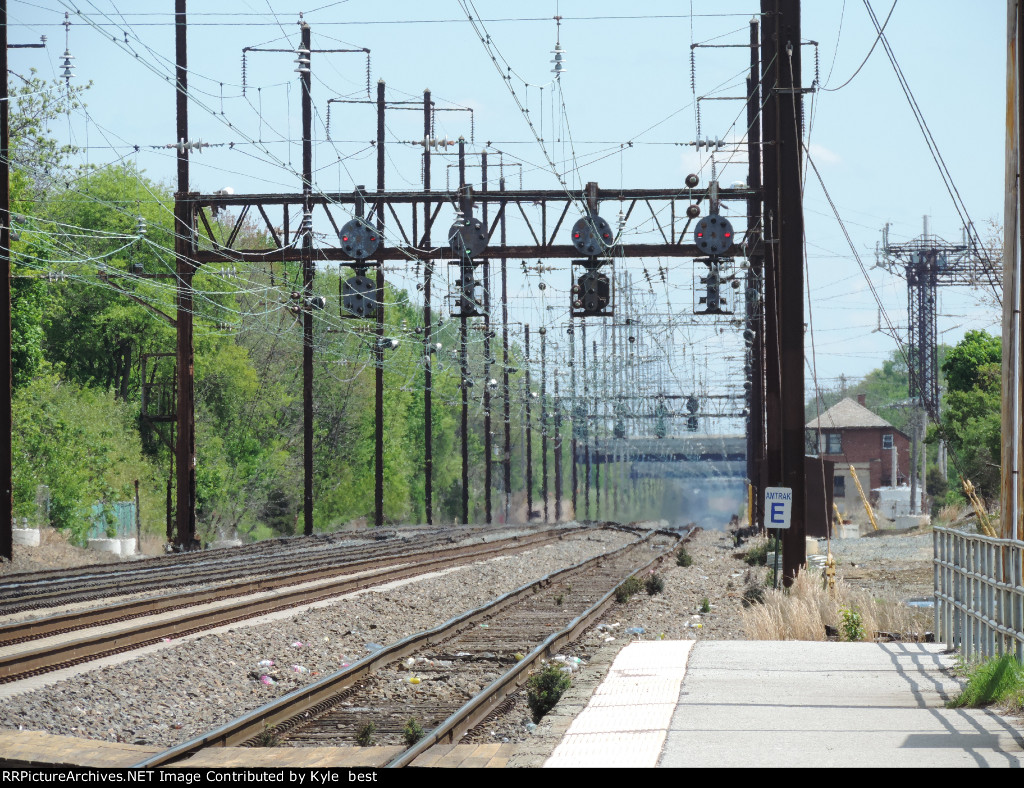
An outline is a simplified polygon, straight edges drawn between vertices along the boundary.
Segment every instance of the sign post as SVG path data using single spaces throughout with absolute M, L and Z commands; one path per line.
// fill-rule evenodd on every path
M 790 528 L 792 509 L 793 492 L 792 488 L 780 487 L 766 487 L 765 492 L 764 510 L 766 527 L 773 529 L 775 534 L 774 568 L 773 587 L 777 589 L 779 585 L 779 564 L 780 534 L 781 530 Z

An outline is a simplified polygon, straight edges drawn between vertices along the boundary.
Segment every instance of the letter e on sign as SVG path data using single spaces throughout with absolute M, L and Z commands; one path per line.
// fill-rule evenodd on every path
M 772 529 L 786 529 L 790 527 L 793 494 L 792 488 L 778 487 L 767 487 L 765 491 L 765 520 L 764 527 Z

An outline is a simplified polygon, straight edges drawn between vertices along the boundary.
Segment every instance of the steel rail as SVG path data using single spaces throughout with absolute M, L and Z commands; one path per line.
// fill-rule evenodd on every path
M 248 580 L 196 591 L 183 592 L 169 596 L 131 600 L 117 604 L 62 613 L 0 625 L 0 647 L 71 631 L 128 620 L 249 594 L 259 593 L 330 577 L 420 561 L 425 565 L 438 558 L 483 557 L 495 552 L 515 552 L 515 548 L 524 549 L 545 544 L 581 530 L 577 528 L 549 530 L 523 536 L 444 549 L 443 556 L 437 556 L 438 548 L 402 555 L 389 555 L 338 564 L 332 567 L 306 570 Z
M 679 537 L 673 532 L 650 530 L 640 535 L 632 542 L 614 551 L 596 556 L 528 583 L 479 607 L 463 613 L 433 628 L 411 635 L 365 657 L 347 668 L 292 691 L 215 729 L 141 761 L 131 768 L 150 768 L 178 761 L 208 747 L 241 746 L 270 727 L 285 729 L 335 705 L 340 694 L 374 673 L 377 669 L 412 654 L 426 646 L 443 641 L 452 635 L 452 630 L 463 628 L 550 585 L 562 576 L 581 571 L 593 564 L 605 561 L 610 557 L 633 548 L 657 533 Z
M 191 581 L 193 577 L 204 582 L 217 582 L 252 573 L 252 560 L 275 562 L 279 575 L 296 566 L 308 566 L 311 560 L 346 558 L 345 552 L 364 557 L 357 560 L 367 560 L 375 554 L 394 555 L 395 541 L 384 544 L 365 544 L 354 547 L 341 544 L 305 545 L 279 552 L 262 552 L 219 556 L 207 553 L 201 562 L 172 562 L 155 566 L 123 569 L 112 573 L 92 572 L 69 579 L 61 577 L 25 580 L 0 584 L 0 611 L 6 616 L 26 609 L 67 604 L 60 597 L 78 593 L 80 597 L 70 601 L 84 601 L 89 598 L 101 598 L 105 590 L 116 589 L 122 593 L 137 593 L 181 583 L 183 579 Z M 433 546 L 445 536 L 439 532 L 411 547 L 420 551 Z M 79 589 L 83 582 L 89 582 L 88 592 Z M 53 605 L 45 605 L 49 600 L 57 600 Z M 60 584 L 50 585 L 50 580 L 55 580 Z
M 229 624 L 249 618 L 319 601 L 386 582 L 403 579 L 448 566 L 474 562 L 489 555 L 514 552 L 561 538 L 554 534 L 550 539 L 534 541 L 527 545 L 506 545 L 457 556 L 441 556 L 418 564 L 382 569 L 373 574 L 340 580 L 315 588 L 294 589 L 255 600 L 244 600 L 212 610 L 196 611 L 173 618 L 54 644 L 48 644 L 36 649 L 0 656 L 0 683 L 6 683 L 159 642 L 166 637 L 180 637 L 214 627 Z
M 409 765 L 432 746 L 444 742 L 453 744 L 468 732 L 486 720 L 504 700 L 517 691 L 528 679 L 530 668 L 545 656 L 549 656 L 567 642 L 572 642 L 598 618 L 602 615 L 612 602 L 619 587 L 631 577 L 647 569 L 664 558 L 666 554 L 677 547 L 679 543 L 661 552 L 649 561 L 636 567 L 623 577 L 620 582 L 593 605 L 574 619 L 564 628 L 550 635 L 519 662 L 460 708 L 440 725 L 424 736 L 421 740 L 386 764 L 386 768 L 395 768 Z M 674 532 L 659 531 L 651 533 L 671 533 L 678 537 Z M 690 538 L 688 533 L 680 542 Z

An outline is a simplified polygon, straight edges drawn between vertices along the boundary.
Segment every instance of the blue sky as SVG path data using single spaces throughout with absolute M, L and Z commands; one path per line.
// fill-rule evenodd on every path
M 193 157 L 192 187 L 206 193 L 229 185 L 237 192 L 298 191 L 300 118 L 297 76 L 290 55 L 257 53 L 247 56 L 246 97 L 240 96 L 243 46 L 294 47 L 298 41 L 298 11 L 312 24 L 314 48 L 371 48 L 371 84 L 383 77 L 391 100 L 418 100 L 429 86 L 439 106 L 474 108 L 473 146 L 508 164 L 509 185 L 542 188 L 559 186 L 548 158 L 572 188 L 592 180 L 609 187 L 680 187 L 688 171 L 710 175 L 711 161 L 684 144 L 697 138 L 693 96 L 743 96 L 748 54 L 744 48 L 697 48 L 691 75 L 691 43 L 745 44 L 757 2 L 645 2 L 631 5 L 601 0 L 490 1 L 425 3 L 314 0 L 306 6 L 279 0 L 226 0 L 215 5 L 191 3 L 189 42 L 192 138 L 220 145 Z M 11 43 L 49 38 L 48 49 L 11 51 L 10 68 L 56 76 L 65 44 L 64 11 L 72 11 L 68 45 L 75 58 L 76 82 L 92 81 L 87 110 L 55 123 L 52 132 L 88 148 L 84 155 L 94 164 L 129 158 L 158 181 L 173 181 L 174 154 L 157 146 L 174 142 L 174 94 L 169 82 L 174 51 L 173 2 L 86 0 L 73 7 L 58 0 L 10 2 Z M 859 254 L 869 268 L 886 221 L 894 242 L 918 236 L 926 213 L 933 233 L 958 240 L 962 226 L 881 45 L 842 89 L 820 92 L 806 103 L 810 150 Z M 1002 222 L 1005 67 L 1005 5 L 987 0 L 969 7 L 947 0 L 898 0 L 886 33 L 968 210 L 984 238 L 988 221 Z M 878 307 L 817 182 L 809 179 L 805 199 L 810 300 L 816 366 L 822 386 L 868 373 L 897 347 L 891 336 L 877 331 Z M 677 390 L 736 391 L 742 378 L 739 332 L 727 324 L 682 326 L 692 310 L 694 263 L 678 260 L 629 261 L 652 352 L 663 352 Z M 372 107 L 333 104 L 329 142 L 325 130 L 328 97 L 365 96 L 368 64 L 361 54 L 313 55 L 317 188 L 332 191 L 375 182 Z M 822 85 L 835 89 L 857 71 L 876 37 L 862 0 L 822 0 L 804 3 L 803 37 L 816 43 Z M 737 101 L 702 101 L 701 134 L 731 143 L 716 155 L 715 166 L 724 185 L 746 178 L 743 104 Z M 513 314 L 534 326 L 564 323 L 568 277 L 563 271 L 522 277 L 513 266 Z M 422 120 L 418 112 L 392 112 L 388 118 L 388 186 L 399 190 L 420 188 L 419 154 L 408 142 L 421 136 Z M 939 336 L 953 344 L 971 327 L 998 331 L 999 316 L 983 292 L 943 290 Z M 877 268 L 869 274 L 893 323 L 906 326 L 906 290 L 904 282 Z M 467 17 L 465 8 L 482 20 L 492 48 L 515 70 L 512 80 L 502 79 Z M 438 135 L 470 137 L 468 112 L 438 113 Z M 556 34 L 568 55 L 559 98 L 549 70 Z M 667 268 L 666 285 L 650 293 L 643 273 Z M 815 46 L 804 46 L 804 84 L 814 79 Z M 411 288 L 414 270 L 407 266 L 388 275 Z M 876 14 L 884 20 L 892 3 L 872 0 Z M 444 185 L 444 168 L 435 164 L 434 188 Z M 516 101 L 527 107 L 542 148 Z M 627 228 L 638 241 L 652 227 Z M 602 213 L 611 221 L 619 207 L 608 205 Z

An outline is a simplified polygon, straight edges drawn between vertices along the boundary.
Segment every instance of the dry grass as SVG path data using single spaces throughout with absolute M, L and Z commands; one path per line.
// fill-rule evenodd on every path
M 967 514 L 973 511 L 970 507 L 963 505 L 950 504 L 942 507 L 937 513 L 935 520 L 936 524 L 947 527 L 966 518 Z
M 842 631 L 842 607 L 861 614 L 864 629 L 870 638 L 876 633 L 899 633 L 905 640 L 923 635 L 931 620 L 931 613 L 908 607 L 896 598 L 875 598 L 863 590 L 850 588 L 840 580 L 832 593 L 823 588 L 820 574 L 803 571 L 788 591 L 766 590 L 762 604 L 752 605 L 743 612 L 743 623 L 747 638 L 754 640 L 826 640 L 826 626 Z
M 142 532 L 141 544 L 139 546 L 139 552 L 144 555 L 151 556 L 165 555 L 165 547 L 166 540 L 164 536 L 158 533 L 148 532 Z

